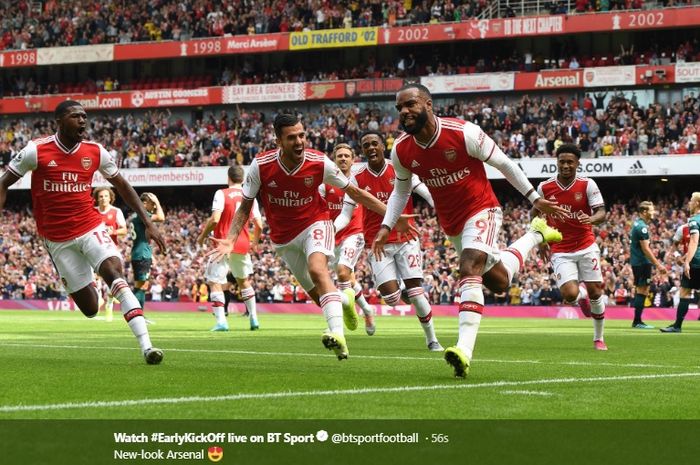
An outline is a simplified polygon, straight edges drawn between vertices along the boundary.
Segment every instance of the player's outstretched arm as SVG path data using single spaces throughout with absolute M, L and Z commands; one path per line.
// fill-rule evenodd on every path
M 2 210 L 6 201 L 7 192 L 10 186 L 16 183 L 20 178 L 8 170 L 0 176 L 0 210 Z
M 233 251 L 234 245 L 242 229 L 249 219 L 251 210 L 253 206 L 254 200 L 243 197 L 238 209 L 236 211 L 233 218 L 230 231 L 228 235 L 225 239 L 220 239 L 212 238 L 215 247 L 210 251 L 206 253 L 206 256 L 212 257 L 213 260 L 218 260 L 222 258 Z
M 164 239 L 147 214 L 140 199 L 131 185 L 125 180 L 121 174 L 118 174 L 108 179 L 125 202 L 139 217 L 145 225 L 146 235 L 149 239 L 153 239 L 161 253 L 165 253 L 167 250 Z
M 344 200 L 342 209 L 340 214 L 335 218 L 334 223 L 334 227 L 336 234 L 347 226 L 351 220 L 354 211 L 356 207 L 354 203 L 349 201 L 349 195 Z

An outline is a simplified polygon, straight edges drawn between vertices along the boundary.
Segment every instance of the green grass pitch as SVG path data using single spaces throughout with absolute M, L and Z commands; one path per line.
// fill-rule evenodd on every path
M 246 318 L 230 315 L 231 332 L 209 333 L 214 318 L 202 313 L 150 313 L 156 324 L 149 326 L 154 344 L 166 352 L 161 366 L 146 365 L 126 324 L 120 319 L 108 323 L 100 319 L 90 320 L 77 313 L 22 311 L 0 312 L 0 419 L 482 419 L 700 419 L 700 403 L 695 401 L 700 380 L 700 323 L 688 321 L 682 335 L 630 329 L 628 321 L 607 321 L 606 336 L 609 352 L 593 351 L 591 320 L 483 319 L 470 376 L 465 380 L 454 379 L 441 354 L 427 351 L 419 324 L 414 318 L 377 317 L 377 335 L 366 336 L 362 327 L 346 333 L 351 358 L 339 362 L 320 342 L 324 321 L 321 315 L 260 315 L 261 331 L 249 332 Z M 444 347 L 454 344 L 457 336 L 457 318 L 434 318 L 438 336 Z

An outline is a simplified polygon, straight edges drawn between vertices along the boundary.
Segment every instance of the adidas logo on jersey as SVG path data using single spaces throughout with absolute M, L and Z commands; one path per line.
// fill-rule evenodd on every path
M 51 160 L 48 164 L 47 166 L 50 167 L 56 167 L 57 165 L 57 163 L 53 160 Z
M 277 183 L 274 180 L 269 183 L 268 182 L 268 187 L 272 188 L 276 188 L 277 187 Z
M 420 166 L 420 164 L 415 160 L 413 160 L 411 164 L 411 167 L 414 168 Z

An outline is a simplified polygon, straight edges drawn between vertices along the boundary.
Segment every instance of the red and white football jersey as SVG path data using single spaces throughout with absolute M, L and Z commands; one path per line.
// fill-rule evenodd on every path
M 560 215 L 547 215 L 546 218 L 549 225 L 558 229 L 562 234 L 563 238 L 562 242 L 549 244 L 553 253 L 572 253 L 585 249 L 593 244 L 595 240 L 591 225 L 581 223 L 578 218 L 582 213 L 590 216 L 596 208 L 604 206 L 604 200 L 596 183 L 591 179 L 583 177 L 576 177 L 572 184 L 565 187 L 558 182 L 557 178 L 553 177 L 539 184 L 537 191 L 545 199 L 555 201 L 570 213 L 565 217 Z
M 242 191 L 242 187 L 234 187 L 216 190 L 212 205 L 212 211 L 220 211 L 221 215 L 218 223 L 213 232 L 214 237 L 220 239 L 226 238 L 230 231 L 233 218 L 243 198 Z M 249 223 L 246 223 L 241 231 L 233 248 L 233 253 L 244 255 L 248 253 L 250 249 L 249 227 Z M 261 219 L 260 211 L 256 200 L 255 199 L 251 210 L 250 217 Z
M 395 174 L 394 167 L 388 159 L 381 171 L 377 173 L 373 171 L 366 165 L 359 169 L 355 175 L 351 178 L 351 182 L 359 188 L 374 196 L 383 203 L 386 204 L 393 190 L 395 179 Z M 382 223 L 384 217 L 362 206 L 363 228 L 367 247 L 370 247 Z M 398 234 L 395 229 L 390 232 L 387 243 L 398 243 L 407 242 L 408 240 L 399 240 Z M 407 204 L 403 211 L 403 214 L 413 214 L 413 203 L 411 198 L 409 197 Z
M 415 173 L 428 188 L 433 199 L 439 222 L 446 234 L 452 236 L 461 234 L 467 220 L 482 210 L 500 206 L 486 174 L 484 164 L 491 156 L 496 147 L 495 142 L 484 133 L 479 126 L 459 119 L 436 117 L 437 130 L 432 139 L 425 145 L 420 144 L 414 137 L 405 133 L 398 137 L 392 149 L 392 159 L 399 179 L 407 179 L 409 172 Z
M 17 176 L 21 177 L 32 170 L 31 190 L 33 205 L 33 214 L 35 218 L 39 235 L 55 242 L 65 242 L 76 238 L 90 231 L 102 223 L 102 216 L 94 207 L 94 202 L 91 195 L 93 176 L 98 169 L 107 180 L 119 174 L 118 168 L 108 152 L 97 142 L 83 141 L 71 149 L 64 146 L 55 134 L 48 137 L 32 141 L 10 161 L 8 169 Z
M 102 217 L 104 223 L 110 231 L 115 231 L 122 228 L 126 227 L 126 222 L 122 210 L 116 207 L 110 205 L 104 212 L 99 209 L 99 206 L 95 207 Z M 118 238 L 116 234 L 110 234 L 111 238 L 116 245 Z
M 690 230 L 688 224 L 685 224 L 678 227 L 674 235 L 673 240 L 681 246 L 684 255 L 687 254 L 689 246 L 690 238 Z
M 326 201 L 319 194 L 319 186 L 325 183 L 343 189 L 347 187 L 349 182 L 335 164 L 319 151 L 306 149 L 301 163 L 291 171 L 282 164 L 279 150 L 268 151 L 258 155 L 250 165 L 243 187 L 243 196 L 248 199 L 253 199 L 259 194 L 269 227 L 271 241 L 276 244 L 285 244 L 293 240 L 296 236 L 315 222 L 330 219 Z
M 330 219 L 332 221 L 338 217 L 343 209 L 345 192 L 340 188 L 327 184 L 322 184 L 319 189 L 321 196 L 325 199 L 328 206 Z M 335 245 L 339 245 L 343 240 L 350 236 L 363 232 L 363 211 L 359 208 L 354 208 L 350 221 L 347 226 L 337 233 L 335 237 Z

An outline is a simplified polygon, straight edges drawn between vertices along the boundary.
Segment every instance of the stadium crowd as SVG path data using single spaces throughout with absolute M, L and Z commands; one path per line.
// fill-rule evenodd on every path
M 167 255 L 154 255 L 151 286 L 148 298 L 153 300 L 194 302 L 207 302 L 208 293 L 203 277 L 205 259 L 203 250 L 197 250 L 195 240 L 209 213 L 207 209 L 181 206 L 169 208 L 165 199 L 166 221 L 161 227 L 169 249 Z M 51 262 L 36 235 L 35 226 L 29 211 L 10 208 L 2 213 L 0 224 L 0 299 L 65 299 Z M 629 263 L 629 233 L 638 199 L 626 203 L 610 199 L 607 222 L 595 229 L 601 251 L 605 293 L 609 304 L 627 305 L 633 293 L 632 273 Z M 433 211 L 427 205 L 419 203 L 417 207 L 421 246 L 424 253 L 424 288 L 434 305 L 454 303 L 457 293 L 456 265 L 459 257 L 439 227 Z M 672 238 L 678 226 L 687 222 L 687 215 L 682 209 L 684 200 L 673 196 L 655 199 L 659 219 L 650 226 L 651 247 L 671 271 L 667 279 L 654 278 L 649 306 L 670 306 L 678 290 L 682 270 Z M 252 254 L 254 266 L 253 280 L 258 302 L 305 302 L 308 298 L 281 261 L 274 253 L 265 227 L 260 242 Z M 498 295 L 485 291 L 486 303 L 498 305 L 544 305 L 561 303 L 561 295 L 556 288 L 552 268 L 533 253 L 509 290 Z M 504 247 L 522 234 L 529 223 L 529 212 L 524 203 L 506 202 L 504 206 L 504 220 L 499 242 Z M 363 256 L 358 263 L 356 274 L 369 303 L 382 303 L 376 290 L 366 260 Z M 124 239 L 122 246 L 125 258 L 130 254 L 130 239 Z M 130 265 L 127 259 L 126 267 L 130 275 Z
M 513 158 L 549 157 L 560 143 L 571 141 L 577 143 L 586 157 L 602 157 L 612 155 L 659 155 L 692 153 L 697 151 L 700 128 L 700 101 L 693 93 L 670 105 L 650 103 L 648 107 L 640 106 L 635 95 L 610 91 L 585 94 L 582 98 L 560 96 L 556 99 L 523 95 L 519 101 L 507 102 L 502 98 L 483 97 L 435 104 L 439 115 L 457 117 L 477 123 Z M 202 119 L 192 124 L 173 116 L 170 112 L 150 111 L 136 115 L 91 115 L 87 138 L 101 143 L 120 159 L 122 168 L 216 166 L 225 166 L 235 163 L 246 165 L 261 151 L 274 147 L 275 141 L 271 114 L 240 108 L 238 115 L 222 109 L 218 114 L 207 112 Z M 381 131 L 385 136 L 388 150 L 399 133 L 398 122 L 393 113 L 374 104 L 321 105 L 315 112 L 300 113 L 308 130 L 308 141 L 313 148 L 329 153 L 336 143 L 345 142 L 356 147 L 359 135 L 366 129 Z M 10 158 L 30 140 L 55 132 L 54 121 L 43 116 L 37 119 L 17 119 L 0 122 L 0 168 L 7 166 Z
M 358 0 L 331 2 L 324 0 L 256 0 L 215 2 L 203 0 L 154 0 L 147 2 L 101 1 L 81 0 L 68 3 L 52 0 L 41 2 L 2 0 L 0 6 L 0 49 L 28 49 L 44 47 L 169 40 L 184 40 L 199 38 L 369 26 L 388 26 L 465 21 L 477 17 L 488 4 L 486 0 L 424 0 L 420 1 L 388 0 Z M 573 2 L 552 0 L 543 3 L 543 10 L 552 14 L 630 9 L 638 9 L 644 6 L 644 0 L 577 0 Z M 691 2 L 665 0 L 657 3 L 669 6 Z M 506 17 L 521 13 L 517 8 L 510 8 L 503 12 Z

